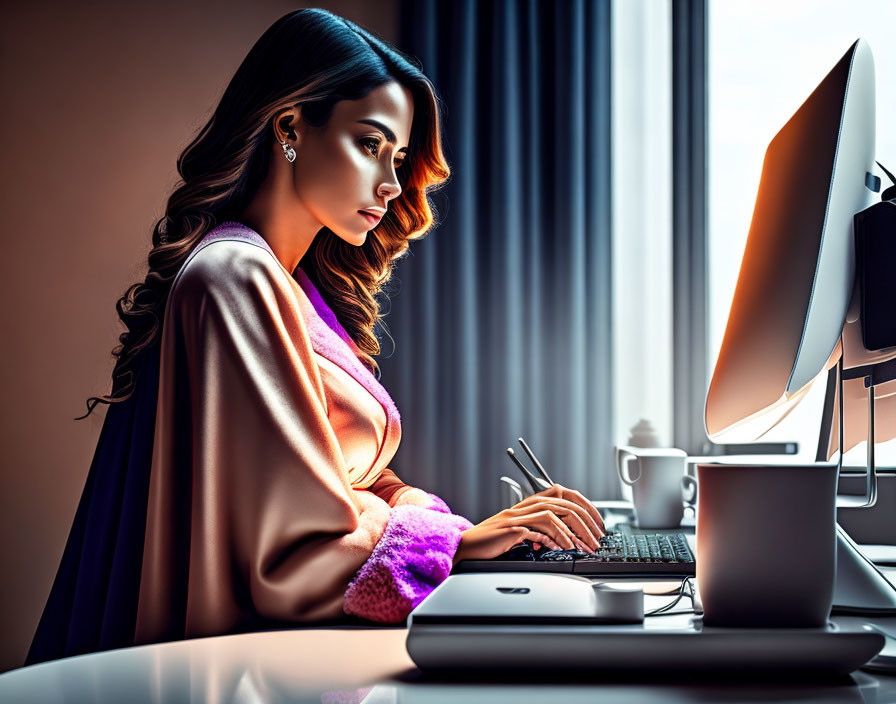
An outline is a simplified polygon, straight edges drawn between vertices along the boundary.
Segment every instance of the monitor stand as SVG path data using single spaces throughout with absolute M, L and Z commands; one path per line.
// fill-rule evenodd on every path
M 837 536 L 837 572 L 834 596 L 833 613 L 864 615 L 896 615 L 896 589 L 876 567 L 872 562 L 865 557 L 843 528 L 838 524 L 836 528 Z
M 837 570 L 832 611 L 832 620 L 842 627 L 865 628 L 869 626 L 887 636 L 887 643 L 882 651 L 865 666 L 869 669 L 890 674 L 896 672 L 896 655 L 893 645 L 896 641 L 896 589 L 876 567 L 873 563 L 862 554 L 855 543 L 841 526 L 837 525 Z
M 834 594 L 833 613 L 865 615 L 896 615 L 896 589 L 861 551 L 839 523 L 836 527 L 837 537 L 837 574 Z M 866 484 L 864 496 L 837 496 L 837 507 L 872 508 L 877 502 L 877 468 L 875 458 L 875 386 L 891 381 L 896 380 L 896 365 L 893 360 L 844 370 L 844 361 L 841 353 L 836 369 L 835 380 L 829 375 L 825 402 L 826 410 L 834 408 L 831 396 L 834 389 L 832 381 L 836 380 L 836 393 L 838 404 L 838 476 L 842 474 L 844 449 L 844 379 L 863 379 L 867 389 L 868 409 L 868 427 L 866 467 Z M 818 455 L 822 457 L 826 454 L 824 445 L 820 441 Z M 830 424 L 821 430 L 829 439 Z

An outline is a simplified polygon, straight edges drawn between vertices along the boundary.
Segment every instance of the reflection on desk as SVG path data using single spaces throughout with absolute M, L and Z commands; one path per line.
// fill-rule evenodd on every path
M 657 681 L 643 675 L 626 679 L 555 673 L 534 680 L 524 671 L 510 680 L 436 679 L 415 669 L 405 649 L 405 628 L 375 628 L 315 629 L 311 628 L 246 634 L 175 642 L 86 655 L 28 667 L 0 675 L 0 701 L 36 703 L 118 702 L 298 702 L 387 704 L 477 701 L 549 704 L 614 702 L 663 703 L 703 701 L 856 702 L 896 702 L 896 678 L 859 672 L 835 682 L 760 682 L 753 676 L 749 682 L 699 681 L 683 672 L 683 679 Z
M 0 702 L 42 703 L 59 702 L 141 703 L 198 702 L 241 702 L 322 701 L 321 695 L 328 691 L 357 690 L 395 677 L 415 668 L 405 649 L 405 628 L 371 628 L 282 630 L 189 640 L 116 650 L 43 663 L 0 675 Z

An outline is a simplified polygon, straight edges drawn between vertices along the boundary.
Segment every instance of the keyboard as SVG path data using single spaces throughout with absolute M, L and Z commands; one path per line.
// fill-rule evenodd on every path
M 570 573 L 584 575 L 667 575 L 681 576 L 696 575 L 695 560 L 684 534 L 655 534 L 626 532 L 611 532 L 599 539 L 600 546 L 594 554 L 573 550 L 534 549 L 531 541 L 524 541 L 496 558 L 488 560 L 462 560 L 455 567 L 452 573 L 477 572 L 515 572 L 522 571 Z

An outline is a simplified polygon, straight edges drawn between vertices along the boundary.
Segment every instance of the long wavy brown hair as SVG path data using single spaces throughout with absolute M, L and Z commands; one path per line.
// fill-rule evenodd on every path
M 321 9 L 302 9 L 281 17 L 261 36 L 233 76 L 211 118 L 176 161 L 181 180 L 168 200 L 165 214 L 154 226 L 145 281 L 132 284 L 115 304 L 125 328 L 113 353 L 112 393 L 87 399 L 87 418 L 98 403 L 111 404 L 127 400 L 133 394 L 145 351 L 160 341 L 164 311 L 173 280 L 192 251 L 207 232 L 221 222 L 239 219 L 267 175 L 274 137 L 273 120 L 283 110 L 300 104 L 302 118 L 315 127 L 326 125 L 338 100 L 363 98 L 371 89 L 395 80 L 412 92 L 414 116 L 405 163 L 397 173 L 402 191 L 361 247 L 350 245 L 325 228 L 317 234 L 300 264 L 358 347 L 358 357 L 378 377 L 380 369 L 373 358 L 381 349 L 373 328 L 380 316 L 377 296 L 391 275 L 394 262 L 408 250 L 409 241 L 424 236 L 436 222 L 436 213 L 428 194 L 449 180 L 450 171 L 441 147 L 440 102 L 419 62 L 352 22 Z

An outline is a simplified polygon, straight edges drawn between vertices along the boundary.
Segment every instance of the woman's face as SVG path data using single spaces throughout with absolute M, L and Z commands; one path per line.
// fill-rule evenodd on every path
M 405 160 L 413 118 L 413 102 L 411 93 L 397 82 L 393 81 L 372 90 L 360 100 L 345 100 L 337 102 L 329 122 L 323 127 L 315 128 L 300 120 L 296 128 L 299 138 L 294 146 L 298 155 L 293 165 L 295 191 L 303 206 L 319 223 L 350 244 L 360 246 L 365 242 L 368 231 L 375 227 L 393 199 L 401 192 L 396 172 Z M 373 218 L 360 212 L 369 209 L 377 211 Z

